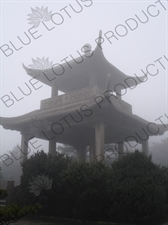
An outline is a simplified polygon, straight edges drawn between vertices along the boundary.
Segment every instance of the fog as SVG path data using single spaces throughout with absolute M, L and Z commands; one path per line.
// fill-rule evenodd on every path
M 22 63 L 27 66 L 32 64 L 32 59 L 41 58 L 49 58 L 49 62 L 60 63 L 64 59 L 71 60 L 70 55 L 74 57 L 79 57 L 78 52 L 88 42 L 92 47 L 92 51 L 96 46 L 96 40 L 99 34 L 99 30 L 102 30 L 102 47 L 105 58 L 112 64 L 127 75 L 132 76 L 143 76 L 145 71 L 148 69 L 147 80 L 136 87 L 132 90 L 128 88 L 122 99 L 132 105 L 133 113 L 151 122 L 162 123 L 157 119 L 161 117 L 163 122 L 168 124 L 168 120 L 165 114 L 168 115 L 168 76 L 167 72 L 168 56 L 168 48 L 167 44 L 168 38 L 168 14 L 167 1 L 114 1 L 95 1 L 83 0 L 79 1 L 9 1 L 1 2 L 1 48 L 0 95 L 0 117 L 13 117 L 22 115 L 40 108 L 40 100 L 51 97 L 51 88 L 44 84 L 38 82 L 37 87 L 39 87 L 36 91 L 30 83 L 31 78 L 22 67 Z M 21 136 L 19 132 L 6 130 L 0 125 L 0 155 L 12 150 L 18 143 L 20 146 Z M 33 26 L 27 22 L 30 22 L 28 14 L 32 14 L 31 7 L 34 9 L 43 7 L 48 7 L 48 12 L 52 11 L 54 15 L 51 20 L 45 21 L 45 25 L 41 22 L 38 27 L 28 30 Z M 168 137 L 167 131 L 164 135 L 150 138 L 150 146 L 152 146 L 152 142 L 160 142 L 161 139 Z M 39 139 L 38 141 L 41 145 L 38 149 L 43 149 L 47 151 L 48 143 Z M 31 94 L 26 96 L 19 89 L 27 90 L 26 83 L 31 90 Z M 73 9 L 80 10 L 82 11 L 77 13 Z M 168 154 L 166 156 L 168 163 Z

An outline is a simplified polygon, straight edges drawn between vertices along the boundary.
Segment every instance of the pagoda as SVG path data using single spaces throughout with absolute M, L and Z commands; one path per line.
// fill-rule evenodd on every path
M 62 143 L 74 146 L 77 151 L 77 158 L 78 162 L 85 162 L 86 158 L 86 149 L 89 145 L 90 157 L 90 161 L 101 161 L 104 156 L 104 144 L 116 143 L 117 149 L 120 157 L 124 152 L 124 143 L 134 141 L 141 144 L 143 151 L 147 156 L 149 153 L 148 140 L 150 136 L 162 135 L 167 129 L 161 124 L 151 123 L 133 114 L 131 105 L 121 99 L 122 91 L 129 87 L 132 88 L 141 83 L 146 77 L 134 77 L 128 76 L 114 66 L 104 57 L 102 48 L 100 44 L 101 36 L 101 30 L 96 48 L 92 51 L 91 46 L 87 43 L 82 50 L 84 54 L 77 58 L 66 62 L 62 64 L 55 64 L 51 67 L 46 69 L 35 69 L 27 67 L 23 64 L 24 69 L 26 70 L 27 74 L 39 81 L 51 87 L 52 91 L 50 98 L 41 101 L 40 109 L 17 117 L 6 118 L 0 117 L 0 124 L 6 129 L 15 130 L 20 132 L 22 136 L 21 145 L 23 156 L 23 161 L 27 159 L 28 151 L 28 144 L 31 139 L 35 137 L 41 139 L 49 141 L 49 154 L 56 155 L 56 143 Z M 65 92 L 61 95 L 58 95 L 58 91 Z M 130 82 L 128 87 L 125 81 Z

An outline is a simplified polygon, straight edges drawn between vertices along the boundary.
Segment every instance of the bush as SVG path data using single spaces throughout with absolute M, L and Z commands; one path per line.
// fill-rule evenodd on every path
M 87 163 L 80 165 L 82 164 L 80 164 L 75 163 L 70 165 L 66 171 L 64 171 L 63 176 L 63 180 L 66 185 L 66 194 L 67 196 L 71 196 L 71 202 L 72 200 L 74 206 L 72 214 L 74 218 L 82 219 L 103 220 L 104 216 L 102 211 L 102 207 L 106 206 L 109 200 L 109 198 L 107 190 L 107 173 L 106 168 L 104 165 L 97 163 L 93 163 L 91 164 Z
M 153 163 L 151 160 L 151 156 L 148 157 L 138 151 L 133 152 L 135 153 L 129 153 L 125 155 L 122 159 L 118 161 L 113 163 L 111 167 L 112 170 L 110 182 L 108 186 L 110 194 L 111 202 L 110 206 L 108 210 L 108 216 L 117 222 L 127 222 L 134 223 L 134 222 L 142 224 L 143 223 L 152 223 L 154 224 L 159 222 L 165 218 L 166 214 L 166 193 L 165 189 L 166 185 L 166 180 L 163 182 L 159 181 L 161 172 L 162 172 L 161 168 Z
M 39 152 L 33 156 L 23 164 L 23 175 L 21 181 L 21 185 L 24 199 L 29 195 L 37 202 L 43 203 L 43 208 L 40 213 L 46 215 L 61 217 L 96 220 L 117 222 L 124 223 L 156 224 L 163 221 L 166 215 L 166 194 L 168 189 L 167 174 L 166 168 L 162 168 L 152 163 L 151 158 L 146 156 L 142 153 L 136 151 L 133 153 L 128 153 L 119 160 L 115 162 L 109 167 L 97 162 L 92 164 L 86 163 L 82 164 L 74 163 L 68 158 L 63 157 L 63 155 L 51 156 L 43 152 Z
M 21 180 L 20 191 L 17 195 L 17 202 L 20 204 L 25 204 L 25 202 L 29 204 L 36 202 L 44 205 L 48 198 L 45 190 L 47 187 L 47 191 L 52 188 L 51 183 L 52 182 L 58 179 L 59 179 L 61 172 L 66 169 L 71 160 L 69 158 L 65 157 L 61 154 L 59 154 L 56 156 L 52 156 L 41 151 L 42 152 L 38 152 L 33 155 L 26 161 L 21 165 L 22 167 L 23 175 L 22 173 Z

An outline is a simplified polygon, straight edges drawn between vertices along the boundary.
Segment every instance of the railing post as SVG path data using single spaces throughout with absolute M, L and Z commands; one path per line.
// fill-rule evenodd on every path
M 6 199 L 6 204 L 8 204 L 12 203 L 14 198 L 13 194 L 14 188 L 14 181 L 12 180 L 8 181 L 7 182 L 7 193 L 8 195 Z

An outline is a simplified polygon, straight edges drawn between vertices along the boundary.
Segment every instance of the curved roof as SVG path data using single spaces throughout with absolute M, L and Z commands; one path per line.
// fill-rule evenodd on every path
M 56 63 L 50 68 L 42 70 L 43 69 L 35 69 L 26 67 L 23 63 L 23 68 L 26 70 L 27 74 L 44 83 L 52 87 L 57 87 L 61 91 L 65 92 L 65 93 L 84 88 L 89 86 L 89 80 L 91 77 L 96 78 L 96 83 L 94 83 L 104 89 L 106 85 L 107 75 L 111 73 L 112 81 L 109 87 L 111 91 L 115 91 L 115 87 L 117 84 L 117 90 L 121 90 L 129 87 L 125 84 L 126 79 L 130 88 L 136 85 L 142 83 L 146 76 L 138 77 L 140 78 L 129 76 L 125 74 L 117 68 L 110 63 L 104 56 L 102 49 L 98 43 L 94 51 L 92 51 L 87 43 L 85 46 L 86 51 L 82 54 L 78 58 L 67 61 L 61 64 Z M 98 37 L 101 38 L 101 31 Z

